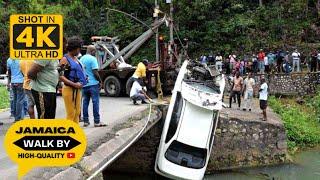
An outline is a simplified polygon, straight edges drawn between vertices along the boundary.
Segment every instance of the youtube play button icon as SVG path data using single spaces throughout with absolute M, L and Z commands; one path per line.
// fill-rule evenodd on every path
M 75 158 L 75 153 L 67 153 L 67 158 Z

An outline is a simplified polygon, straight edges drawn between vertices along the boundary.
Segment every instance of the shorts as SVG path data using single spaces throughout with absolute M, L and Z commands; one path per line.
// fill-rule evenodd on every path
M 265 110 L 267 108 L 268 104 L 267 105 L 267 100 L 260 100 L 260 108 L 261 110 Z
M 35 106 L 35 101 L 33 96 L 31 90 L 24 89 L 24 92 L 27 98 L 28 106 Z

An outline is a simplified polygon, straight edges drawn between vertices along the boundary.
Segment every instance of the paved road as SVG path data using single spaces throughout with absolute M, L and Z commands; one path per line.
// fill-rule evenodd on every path
M 101 131 L 102 129 L 98 128 L 100 131 L 100 134 L 105 132 L 112 126 L 116 124 L 121 123 L 129 116 L 136 113 L 142 111 L 149 106 L 144 105 L 134 106 L 129 100 L 129 98 L 123 97 L 124 98 L 119 98 L 101 97 L 100 106 L 100 112 L 101 120 L 108 125 L 105 131 Z M 9 128 L 13 121 L 13 119 L 10 119 L 9 116 L 10 115 L 9 111 L 5 111 L 0 113 L 0 121 L 6 123 L 2 126 L 0 126 L 0 175 L 5 179 L 9 179 L 9 177 L 12 177 L 12 174 L 16 174 L 16 166 L 7 156 L 3 145 L 5 132 Z M 90 103 L 89 109 L 90 121 L 91 125 L 85 128 L 85 132 L 88 138 L 87 141 L 89 141 L 99 135 L 99 131 L 95 128 L 93 126 L 92 110 L 92 106 Z M 65 112 L 63 99 L 60 97 L 58 97 L 57 102 L 56 118 L 65 118 Z

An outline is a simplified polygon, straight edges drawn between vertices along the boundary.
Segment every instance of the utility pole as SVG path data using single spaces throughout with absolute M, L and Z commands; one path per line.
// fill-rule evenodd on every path
M 160 58 L 159 57 L 159 32 L 157 27 L 156 32 L 156 62 L 158 62 Z M 155 9 L 159 9 L 159 6 L 157 0 L 155 0 Z M 158 13 L 157 15 L 155 11 L 156 18 L 155 16 L 155 22 L 158 21 Z
M 174 10 L 173 5 L 173 0 L 171 0 L 170 7 L 170 41 L 169 52 L 170 54 L 169 59 L 170 57 L 169 62 L 172 62 L 173 60 L 173 47 L 174 43 L 173 34 L 173 10 Z

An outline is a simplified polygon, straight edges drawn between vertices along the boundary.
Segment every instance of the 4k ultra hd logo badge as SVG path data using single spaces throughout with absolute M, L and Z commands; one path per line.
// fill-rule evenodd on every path
M 63 54 L 63 17 L 60 15 L 21 14 L 15 15 L 10 15 L 10 58 L 23 60 L 38 59 L 54 60 L 62 58 Z
M 5 148 L 10 158 L 19 165 L 18 172 L 19 179 L 34 167 L 69 166 L 79 161 L 82 157 L 86 149 L 86 137 L 84 132 L 79 125 L 69 120 L 22 120 L 12 125 L 8 130 L 5 137 Z

